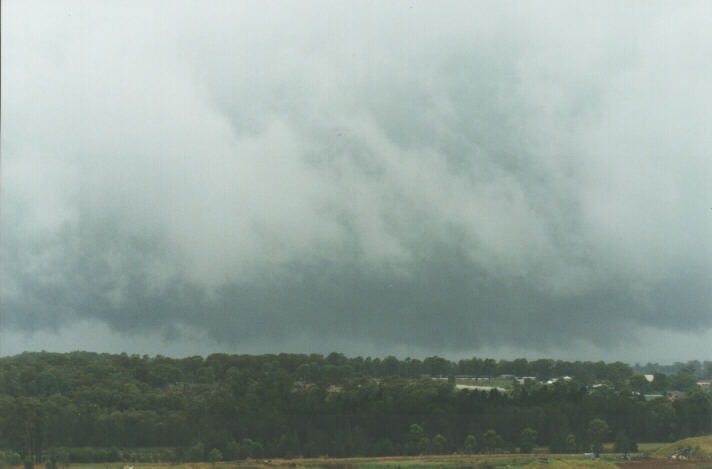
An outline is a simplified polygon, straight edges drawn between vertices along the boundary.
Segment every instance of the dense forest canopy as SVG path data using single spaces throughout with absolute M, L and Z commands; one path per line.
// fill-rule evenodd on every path
M 0 449 L 5 455 L 40 460 L 56 453 L 71 461 L 236 459 L 248 457 L 353 456 L 464 452 L 523 451 L 539 444 L 559 452 L 589 449 L 601 438 L 607 441 L 664 441 L 712 432 L 712 395 L 697 382 L 712 371 L 711 362 L 679 364 L 671 375 L 656 371 L 652 382 L 625 363 L 575 362 L 548 360 L 500 360 L 473 358 L 455 362 L 439 357 L 416 359 L 346 357 L 341 354 L 216 355 L 177 358 L 73 352 L 67 354 L 40 352 L 0 358 Z M 494 378 L 493 382 L 511 381 L 506 390 L 455 386 L 464 377 Z M 663 369 L 649 363 L 647 371 Z

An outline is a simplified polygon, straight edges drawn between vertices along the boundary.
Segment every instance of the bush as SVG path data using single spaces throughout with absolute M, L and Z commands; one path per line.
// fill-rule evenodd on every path
M 554 436 L 550 445 L 549 450 L 552 453 L 571 453 L 576 451 L 579 449 L 579 445 L 576 440 L 575 435 L 571 433 L 567 434 L 559 432 L 554 435 Z
M 431 452 L 434 454 L 445 454 L 448 450 L 448 446 L 446 438 L 442 434 L 437 434 L 432 438 L 431 445 Z
M 173 462 L 185 462 L 187 459 L 187 448 L 183 447 L 176 447 L 174 451 L 175 457 L 175 461 Z
M 106 457 L 107 455 L 107 461 L 110 462 L 116 462 L 120 461 L 122 456 L 120 451 L 115 445 L 108 450 Z
M 4 452 L 0 451 L 0 467 L 9 466 L 18 466 L 22 464 L 22 459 L 19 453 L 11 450 L 8 450 Z
M 165 448 L 160 452 L 159 457 L 160 461 L 165 462 L 176 462 L 178 459 L 175 451 L 169 448 Z
M 69 453 L 67 448 L 61 447 L 56 449 L 56 457 L 57 463 L 60 468 L 65 468 L 69 466 Z
M 208 461 L 212 463 L 222 461 L 223 457 L 223 456 L 222 452 L 218 449 L 214 448 L 209 451 L 208 456 Z
M 398 454 L 394 445 L 389 439 L 385 438 L 381 438 L 372 445 L 371 451 L 371 456 L 388 456 Z
M 482 448 L 484 452 L 489 453 L 493 453 L 502 448 L 504 444 L 504 442 L 500 435 L 494 430 L 490 429 L 483 433 L 481 442 Z
M 46 462 L 45 463 L 45 469 L 57 469 L 58 465 L 57 463 L 56 452 L 55 448 L 51 448 L 48 453 L 48 458 Z
M 627 456 L 628 453 L 633 452 L 637 452 L 637 443 L 629 438 L 625 432 L 621 431 L 617 435 L 614 446 L 614 451 L 619 453 L 623 453 Z
M 470 434 L 466 437 L 466 438 L 463 445 L 464 451 L 467 454 L 472 454 L 476 453 L 478 448 L 477 441 L 474 435 Z
M 227 461 L 232 461 L 238 459 L 239 449 L 239 445 L 233 439 L 225 444 L 224 459 Z
M 204 460 L 205 455 L 205 451 L 204 446 L 202 442 L 198 442 L 187 450 L 186 457 L 187 461 L 192 462 L 199 462 Z
M 257 458 L 261 457 L 263 450 L 261 443 L 252 440 L 248 438 L 243 438 L 237 446 L 237 459 Z
M 96 454 L 92 448 L 82 447 L 84 448 L 71 448 L 69 452 L 69 461 L 72 463 L 83 463 L 96 462 L 95 460 Z
M 531 453 L 536 443 L 537 437 L 537 432 L 531 428 L 527 427 L 522 432 L 520 436 L 520 453 Z

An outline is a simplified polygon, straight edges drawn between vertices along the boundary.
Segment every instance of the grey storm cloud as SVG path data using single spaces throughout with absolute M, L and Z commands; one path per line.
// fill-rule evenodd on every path
M 582 340 L 600 348 L 634 338 L 637 327 L 680 333 L 712 331 L 712 157 L 711 5 L 707 3 L 648 3 L 486 2 L 184 2 L 86 3 L 16 1 L 3 4 L 2 47 L 2 244 L 0 272 L 3 327 L 15 331 L 56 331 L 81 321 L 105 324 L 117 335 L 159 334 L 167 341 L 180 341 L 186 327 L 219 344 L 293 343 L 362 344 L 362 350 L 437 350 L 457 353 L 497 345 L 544 351 L 552 342 L 563 348 Z

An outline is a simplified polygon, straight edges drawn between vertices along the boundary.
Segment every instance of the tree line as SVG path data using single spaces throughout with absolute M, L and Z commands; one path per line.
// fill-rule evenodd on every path
M 316 354 L 242 355 L 215 354 L 205 357 L 174 358 L 76 352 L 64 354 L 40 352 L 22 354 L 0 360 L 0 457 L 78 462 L 134 460 L 196 461 L 257 457 L 376 456 L 428 453 L 522 451 L 543 445 L 555 452 L 589 450 L 598 440 L 615 441 L 623 448 L 636 441 L 665 441 L 712 432 L 712 399 L 709 393 L 692 386 L 695 371 L 686 367 L 650 383 L 623 363 L 470 359 L 454 362 L 438 357 L 415 359 L 345 357 L 337 352 L 326 356 Z M 567 375 L 574 379 L 547 385 L 530 380 L 508 392 L 455 389 L 452 378 L 457 375 L 496 376 L 505 374 L 528 376 L 541 380 Z M 690 393 L 673 401 L 664 396 L 647 401 L 643 395 L 657 383 L 688 386 Z M 590 384 L 602 382 L 611 384 L 593 391 Z M 451 380 L 432 380 L 429 376 L 449 376 Z

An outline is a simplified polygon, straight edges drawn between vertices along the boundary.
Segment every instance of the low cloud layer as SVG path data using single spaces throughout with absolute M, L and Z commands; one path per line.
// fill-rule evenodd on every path
M 27 333 L 66 335 L 76 323 L 99 330 L 106 336 L 160 338 L 176 353 L 209 347 L 234 351 L 265 351 L 265 344 L 288 344 L 291 350 L 330 351 L 342 345 L 351 352 L 445 353 L 514 349 L 533 352 L 618 349 L 634 355 L 646 347 L 644 336 L 669 337 L 682 344 L 712 330 L 712 174 L 710 5 L 705 3 L 666 4 L 651 10 L 642 3 L 448 3 L 436 6 L 414 2 L 358 3 L 170 2 L 128 5 L 11 2 L 3 6 L 1 300 L 3 328 L 15 338 Z

